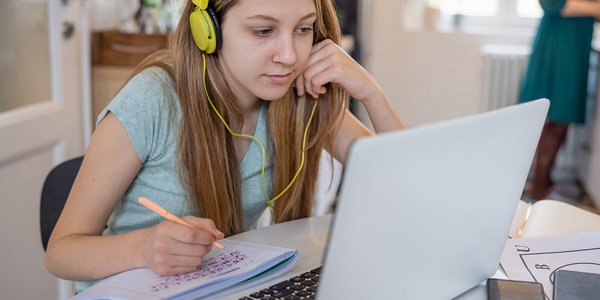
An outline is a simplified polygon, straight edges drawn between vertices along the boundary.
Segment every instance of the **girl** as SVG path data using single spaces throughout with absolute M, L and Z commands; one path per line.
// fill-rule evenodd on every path
M 167 276 L 197 270 L 214 241 L 253 228 L 262 212 L 271 204 L 275 222 L 282 222 L 310 216 L 320 155 L 324 148 L 343 164 L 352 141 L 372 134 L 346 110 L 348 94 L 364 103 L 377 133 L 403 128 L 375 80 L 339 48 L 340 31 L 332 0 L 211 0 L 215 24 L 211 26 L 211 12 L 203 13 L 207 0 L 189 0 L 185 6 L 181 20 L 168 49 L 153 55 L 141 63 L 130 80 L 102 113 L 66 205 L 50 239 L 45 257 L 46 268 L 57 277 L 78 281 L 77 290 L 81 291 L 97 280 L 128 269 L 148 267 L 160 275 Z M 195 229 L 166 220 L 136 202 L 140 196 L 146 197 L 195 226 Z M 214 30 L 201 36 L 195 26 L 205 24 Z M 206 43 L 216 36 L 217 44 Z M 262 144 L 267 158 L 263 160 Z

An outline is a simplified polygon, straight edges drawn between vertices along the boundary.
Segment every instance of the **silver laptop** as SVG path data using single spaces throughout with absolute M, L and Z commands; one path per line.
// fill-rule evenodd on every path
M 451 299 L 483 281 L 496 271 L 507 235 L 531 165 L 549 105 L 549 100 L 538 100 L 478 115 L 358 140 L 351 149 L 333 222 L 317 294 L 317 300 L 330 299 Z

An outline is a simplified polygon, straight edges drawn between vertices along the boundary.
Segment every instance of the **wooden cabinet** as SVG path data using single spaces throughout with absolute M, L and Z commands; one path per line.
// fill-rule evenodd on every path
M 128 34 L 120 33 L 116 31 L 103 31 L 92 33 L 92 118 L 94 125 L 94 129 L 99 114 L 110 102 L 132 73 L 136 66 L 149 55 L 167 46 L 168 35 Z
M 92 35 L 92 65 L 130 66 L 135 67 L 144 59 L 149 55 L 167 46 L 168 35 L 163 35 L 157 34 L 153 35 L 143 34 L 127 34 L 116 31 L 104 31 L 102 32 L 94 32 Z
M 92 120 L 95 128 L 97 118 L 100 113 L 111 101 L 132 73 L 135 67 L 125 66 L 116 66 L 94 65 L 92 68 Z

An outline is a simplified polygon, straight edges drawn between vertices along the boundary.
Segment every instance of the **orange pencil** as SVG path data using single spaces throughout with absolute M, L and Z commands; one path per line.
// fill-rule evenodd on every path
M 174 215 L 152 201 L 144 197 L 140 197 L 138 200 L 141 204 L 147 207 L 162 216 L 169 220 L 173 221 L 182 225 L 185 225 L 193 228 L 197 228 L 182 219 Z M 212 245 L 221 249 L 224 249 L 224 247 L 219 241 L 213 241 Z

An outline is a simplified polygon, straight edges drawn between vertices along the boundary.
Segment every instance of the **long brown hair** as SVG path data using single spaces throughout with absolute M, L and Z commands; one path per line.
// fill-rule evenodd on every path
M 188 193 L 190 205 L 201 216 L 212 219 L 220 230 L 228 236 L 244 231 L 241 201 L 241 178 L 232 137 L 211 107 L 203 89 L 202 71 L 203 65 L 202 53 L 195 44 L 190 30 L 189 17 L 195 5 L 189 0 L 185 5 L 180 21 L 175 32 L 171 35 L 168 48 L 151 55 L 138 66 L 130 78 L 150 67 L 160 67 L 168 74 L 179 99 L 182 113 L 179 126 L 178 157 L 181 182 Z M 337 85 L 329 83 L 326 87 L 328 92 L 321 96 L 307 136 L 304 167 L 291 187 L 274 204 L 275 222 L 282 222 L 310 216 L 312 208 L 320 158 L 323 148 L 331 153 L 334 133 L 338 130 L 349 98 L 346 92 Z M 272 140 L 270 144 L 273 181 L 264 183 L 272 185 L 273 195 L 278 195 L 291 181 L 300 166 L 303 134 L 315 101 L 308 95 L 299 98 L 291 87 L 283 97 L 268 104 L 267 131 Z M 235 124 L 240 128 L 244 121 L 242 112 L 218 62 L 218 55 L 206 55 L 206 82 L 208 93 L 216 108 L 228 124 Z M 337 16 L 331 0 L 315 0 L 317 16 L 314 26 L 314 44 L 329 38 L 339 44 L 341 36 Z M 210 0 L 222 21 L 227 12 L 240 0 Z

